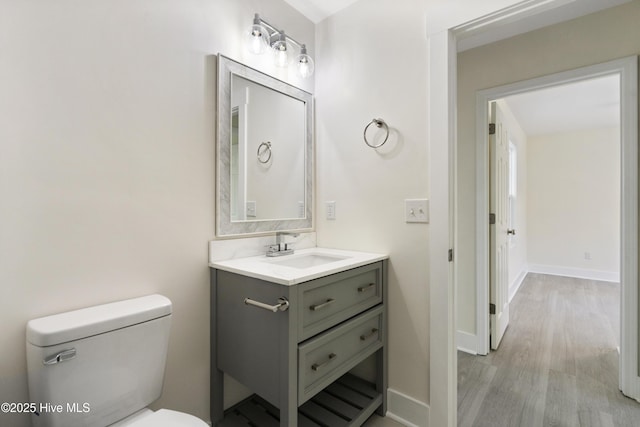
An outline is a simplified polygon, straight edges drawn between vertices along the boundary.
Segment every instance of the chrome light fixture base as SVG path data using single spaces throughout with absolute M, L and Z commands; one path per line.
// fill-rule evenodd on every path
M 302 78 L 307 78 L 313 75 L 315 68 L 314 60 L 307 52 L 306 45 L 300 43 L 291 37 L 285 34 L 285 30 L 280 30 L 265 21 L 256 13 L 254 16 L 253 23 L 247 32 L 247 41 L 248 49 L 253 53 L 258 55 L 262 54 L 270 48 L 273 55 L 275 65 L 279 67 L 287 67 L 292 61 L 292 55 L 293 46 L 298 47 L 300 51 L 295 60 L 297 72 Z

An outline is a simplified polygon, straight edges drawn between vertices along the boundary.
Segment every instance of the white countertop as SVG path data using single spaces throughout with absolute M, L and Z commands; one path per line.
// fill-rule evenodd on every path
M 372 253 L 323 248 L 311 248 L 307 249 L 297 250 L 293 254 L 276 257 L 269 257 L 265 255 L 212 262 L 208 263 L 210 267 L 288 286 L 347 270 L 364 265 L 387 259 L 389 255 Z M 318 265 L 302 268 L 288 266 L 279 264 L 293 262 L 297 259 L 316 255 L 320 257 L 335 258 L 335 260 Z

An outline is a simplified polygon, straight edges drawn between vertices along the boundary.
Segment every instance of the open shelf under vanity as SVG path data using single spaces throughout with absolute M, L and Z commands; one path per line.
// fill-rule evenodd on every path
M 350 374 L 346 374 L 298 408 L 298 427 L 340 427 L 359 426 L 374 413 L 375 409 L 382 403 L 382 394 L 376 390 L 375 385 Z M 269 403 L 255 394 L 226 410 L 221 427 L 248 427 L 252 426 L 269 427 L 278 427 L 280 423 L 279 409 Z

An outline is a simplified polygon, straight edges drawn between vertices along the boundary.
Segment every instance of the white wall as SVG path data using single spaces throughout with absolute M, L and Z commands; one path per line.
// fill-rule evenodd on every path
M 281 0 L 138 0 L 122 2 L 106 1 L 0 1 L 0 271 L 2 332 L 0 339 L 0 402 L 28 402 L 25 355 L 25 326 L 28 319 L 72 309 L 157 292 L 167 295 L 175 305 L 164 392 L 156 406 L 182 410 L 209 420 L 209 274 L 207 266 L 207 243 L 214 235 L 215 54 L 219 52 L 270 72 L 273 68 L 244 54 L 242 32 L 251 23 L 254 12 L 261 12 L 266 19 L 306 42 L 314 55 L 314 25 Z M 29 416 L 0 414 L 0 425 L 29 426 Z M 301 85 L 312 91 L 313 79 Z
M 428 181 L 429 145 L 427 138 L 427 36 L 517 2 L 506 0 L 496 0 L 479 2 L 467 0 L 406 0 L 401 5 L 391 0 L 368 0 L 357 2 L 317 25 L 317 117 L 318 183 L 316 218 L 319 245 L 390 253 L 390 325 L 389 386 L 425 404 L 429 402 L 429 264 L 429 225 L 407 224 L 403 220 L 405 198 L 429 197 L 431 185 L 442 185 Z M 382 117 L 392 127 L 389 142 L 377 151 L 367 147 L 362 138 L 363 128 L 375 117 Z M 336 221 L 325 220 L 324 201 L 336 200 Z
M 318 59 L 316 91 L 317 95 L 317 225 L 319 246 L 346 248 L 390 254 L 389 295 L 389 387 L 428 403 L 429 356 L 428 339 L 428 246 L 429 226 L 424 224 L 408 224 L 404 222 L 404 198 L 428 198 L 428 146 L 426 142 L 426 50 L 425 7 L 419 1 L 409 1 L 398 8 L 396 3 L 385 0 L 369 0 L 356 3 L 320 23 L 317 31 Z M 373 117 L 383 118 L 391 128 L 388 142 L 378 150 L 367 147 L 363 139 L 363 130 Z M 336 220 L 325 220 L 324 201 L 336 200 Z
M 475 206 L 475 107 L 476 91 L 566 70 L 577 68 L 640 53 L 640 26 L 636 25 L 640 17 L 640 2 L 631 2 L 624 5 L 518 36 L 489 45 L 466 51 L 458 55 L 458 196 L 459 230 L 457 247 L 458 261 L 458 312 L 468 312 L 468 321 L 458 323 L 458 329 L 475 334 Z
M 528 210 L 530 220 L 528 245 L 529 261 L 532 271 L 562 273 L 587 277 L 615 278 L 619 274 L 620 256 L 620 128 L 594 129 L 531 137 L 529 141 L 528 178 L 530 188 Z

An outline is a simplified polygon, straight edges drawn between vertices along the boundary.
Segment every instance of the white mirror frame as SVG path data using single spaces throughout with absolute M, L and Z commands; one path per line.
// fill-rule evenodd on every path
M 313 231 L 313 193 L 314 159 L 313 137 L 314 133 L 313 122 L 313 99 L 312 94 L 219 54 L 218 58 L 217 109 L 217 141 L 216 212 L 216 237 L 244 237 L 248 235 L 256 235 L 272 233 L 278 231 Z M 231 157 L 231 75 L 236 75 L 302 101 L 305 105 L 305 218 L 286 218 L 278 219 L 231 221 Z

